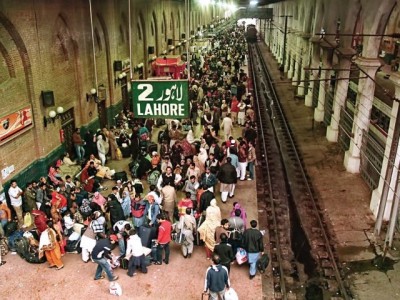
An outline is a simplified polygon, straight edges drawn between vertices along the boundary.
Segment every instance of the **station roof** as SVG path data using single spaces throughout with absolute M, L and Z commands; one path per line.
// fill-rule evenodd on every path
M 257 6 L 264 6 L 270 4 L 276 3 L 278 2 L 282 2 L 285 0 L 258 0 Z M 250 0 L 236 0 L 237 4 L 240 6 L 249 6 L 250 4 Z

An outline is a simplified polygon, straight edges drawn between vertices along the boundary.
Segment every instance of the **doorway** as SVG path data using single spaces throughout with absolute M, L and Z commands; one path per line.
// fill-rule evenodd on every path
M 106 106 L 106 102 L 105 100 L 101 100 L 97 105 L 98 111 L 98 115 L 100 126 L 100 128 L 105 128 L 107 124 Z
M 72 135 L 76 127 L 75 128 L 74 112 L 74 108 L 71 108 L 61 115 L 61 127 L 64 132 L 64 142 L 66 150 L 66 152 L 68 152 L 71 157 L 75 157 L 75 153 L 74 146 L 72 140 Z

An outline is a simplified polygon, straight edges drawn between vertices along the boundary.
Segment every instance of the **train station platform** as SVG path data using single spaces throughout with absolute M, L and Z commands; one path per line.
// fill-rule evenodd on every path
M 373 232 L 375 220 L 369 206 L 371 195 L 370 190 L 359 174 L 351 174 L 346 172 L 343 162 L 344 154 L 338 144 L 328 142 L 325 136 L 327 127 L 322 123 L 313 122 L 314 108 L 304 106 L 304 99 L 295 97 L 295 89 L 284 74 L 280 72 L 278 63 L 264 43 L 259 43 L 263 57 L 267 64 L 279 99 L 296 141 L 298 149 L 311 182 L 320 207 L 331 233 L 331 240 L 340 261 L 344 267 L 345 275 L 351 277 L 352 284 L 351 289 L 355 299 L 399 299 L 400 289 L 390 283 L 394 280 L 398 280 L 400 273 L 399 265 L 393 267 L 396 270 L 385 273 L 377 269 L 373 263 L 379 251 L 379 247 L 375 247 Z
M 93 279 L 97 265 L 91 262 L 86 264 L 81 259 L 81 254 L 66 254 L 62 259 L 65 266 L 63 270 L 57 271 L 47 268 L 47 264 L 35 265 L 29 264 L 23 260 L 18 255 L 9 253 L 4 259 L 8 262 L 0 268 L 2 279 L 0 283 L 1 290 L 0 295 L 10 295 L 7 299 L 19 299 L 24 297 L 29 289 L 31 299 L 75 299 L 91 298 L 95 295 L 102 299 L 116 299 L 115 296 L 109 294 L 109 283 L 107 279 L 95 281 Z M 152 265 L 148 267 L 148 274 L 139 273 L 132 278 L 127 275 L 125 270 L 119 268 L 115 270 L 115 275 L 119 276 L 118 283 L 122 286 L 123 294 L 118 299 L 146 299 L 150 300 L 163 299 L 167 300 L 182 299 L 202 299 L 201 294 L 203 290 L 206 270 L 211 264 L 206 258 L 204 246 L 195 246 L 191 259 L 184 259 L 179 245 L 171 241 L 171 250 L 170 261 L 168 265 Z M 217 204 L 221 210 L 221 218 L 228 218 L 233 207 L 233 202 L 238 202 L 246 209 L 247 217 L 247 228 L 252 219 L 258 220 L 258 208 L 257 201 L 256 180 L 250 181 L 238 181 L 235 191 L 235 197 L 222 204 L 218 184 L 215 193 Z M 251 300 L 272 299 L 262 295 L 262 280 L 268 280 L 268 276 L 264 273 L 264 279 L 258 272 L 254 279 L 249 279 L 249 268 L 247 264 L 239 265 L 235 263 L 231 266 L 230 275 L 231 284 L 241 299 Z M 106 166 L 117 171 L 126 171 L 130 180 L 131 177 L 128 165 L 131 161 L 130 157 L 119 160 L 108 160 Z M 106 198 L 111 192 L 111 188 L 117 183 L 113 180 L 104 180 L 102 185 L 108 189 L 101 192 Z M 165 129 L 166 124 L 158 128 L 154 128 L 152 134 L 152 141 L 157 143 L 158 132 Z M 236 139 L 241 136 L 242 127 L 234 126 L 233 135 Z M 147 181 L 143 179 L 144 190 L 143 197 L 150 191 Z M 199 136 L 202 126 L 198 125 L 194 127 L 194 136 Z M 177 191 L 177 202 L 184 197 L 183 191 Z M 118 246 L 113 252 L 118 256 Z M 15 278 L 24 278 L 16 282 Z M 219 138 L 223 137 L 222 130 Z M 46 283 L 42 288 L 41 283 Z M 260 230 L 266 230 L 262 226 Z M 56 291 L 62 291 L 62 295 Z

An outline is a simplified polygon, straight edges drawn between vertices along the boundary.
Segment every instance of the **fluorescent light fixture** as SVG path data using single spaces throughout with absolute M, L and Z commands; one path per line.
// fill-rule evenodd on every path
M 250 2 L 250 6 L 254 6 L 258 4 L 258 1 L 256 0 L 251 0 Z

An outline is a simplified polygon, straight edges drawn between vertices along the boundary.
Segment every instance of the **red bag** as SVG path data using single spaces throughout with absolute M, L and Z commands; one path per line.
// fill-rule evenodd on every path
M 146 206 L 139 203 L 134 203 L 136 202 L 132 203 L 131 210 L 132 216 L 136 218 L 141 218 L 144 214 L 144 213 Z

